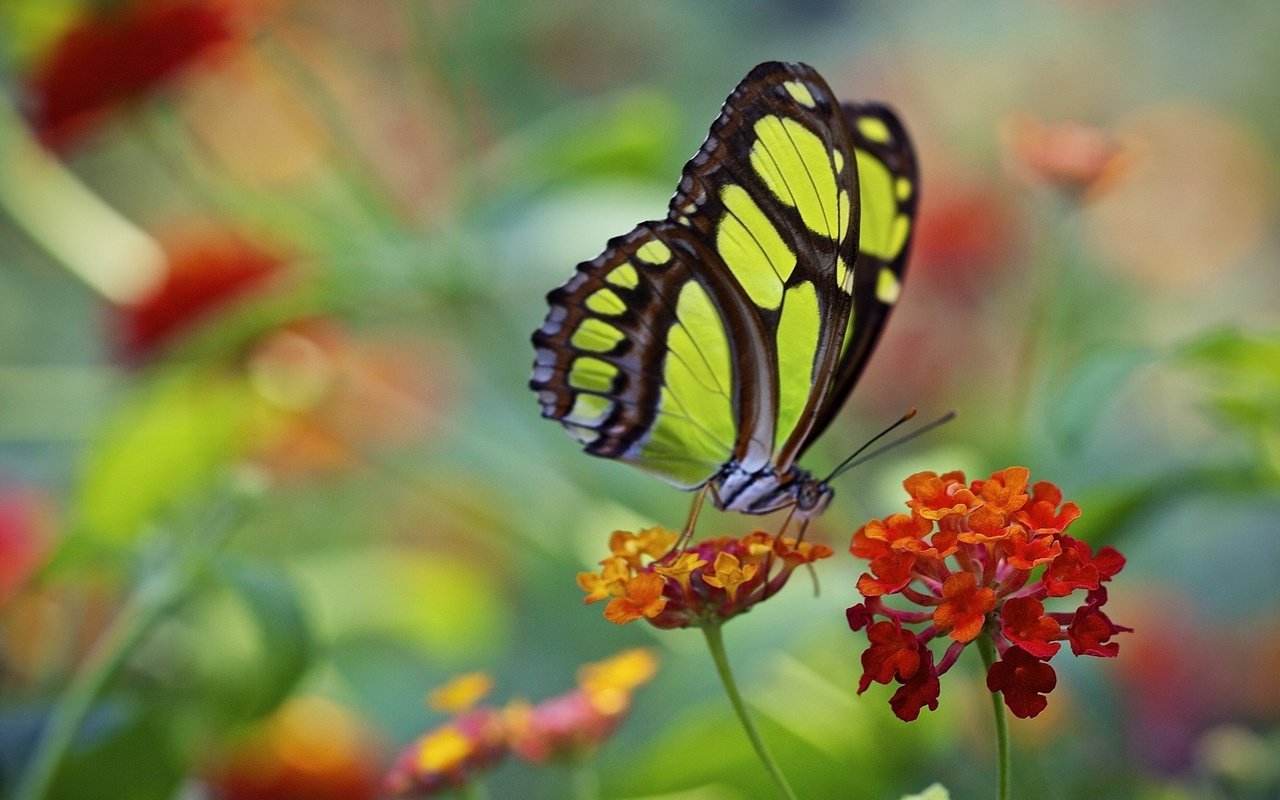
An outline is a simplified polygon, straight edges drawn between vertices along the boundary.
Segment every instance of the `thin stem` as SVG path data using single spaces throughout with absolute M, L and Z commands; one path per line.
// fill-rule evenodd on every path
M 991 693 L 996 728 L 998 773 L 997 778 L 997 800 L 1007 800 L 1010 796 L 1009 790 L 1011 769 L 1010 742 L 1005 706 L 998 691 Z M 995 661 L 995 647 L 990 637 L 984 634 L 978 637 L 978 647 L 985 667 L 984 676 Z
M 157 620 L 175 597 L 177 587 L 172 574 L 164 573 L 141 584 L 103 635 L 83 665 L 76 673 L 53 708 L 33 756 L 13 796 L 14 800 L 38 800 L 45 796 L 59 764 L 72 743 L 76 732 L 102 688 L 127 655 Z
M 791 800 L 797 800 L 795 794 L 787 782 L 779 767 L 765 746 L 738 690 L 729 665 L 719 624 L 710 623 L 702 627 L 711 654 L 719 675 L 733 707 L 748 737 L 763 765 L 773 781 L 781 797 Z
M 600 796 L 600 785 L 599 777 L 587 758 L 579 757 L 569 762 L 568 767 L 571 786 L 571 797 L 575 800 L 597 800 Z
M 239 501 L 214 509 L 210 520 L 181 543 L 176 553 L 159 565 L 159 569 L 143 577 L 123 607 L 54 704 L 13 794 L 11 800 L 44 800 L 57 771 L 73 743 L 77 732 L 102 689 L 137 645 L 172 605 L 186 596 L 205 573 L 205 569 L 219 550 L 241 508 Z
M 460 787 L 459 792 L 460 797 L 464 800 L 488 800 L 489 795 L 483 783 L 476 778 L 465 783 Z

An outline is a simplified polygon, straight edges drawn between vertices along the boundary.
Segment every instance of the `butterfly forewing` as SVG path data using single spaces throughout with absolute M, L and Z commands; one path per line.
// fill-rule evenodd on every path
M 763 362 L 739 364 L 746 384 L 761 384 L 756 404 L 741 408 L 743 425 L 750 435 L 737 457 L 749 472 L 771 462 L 785 472 L 807 438 L 816 411 L 831 384 L 850 309 L 854 260 L 858 241 L 858 186 L 852 141 L 840 105 L 823 79 L 808 66 L 769 62 L 754 69 L 728 99 L 703 146 L 686 167 L 668 218 L 698 232 L 720 257 L 708 266 L 716 278 L 740 286 L 765 338 L 758 347 L 769 355 Z
M 764 356 L 749 352 L 751 337 L 723 323 L 736 301 L 730 288 L 706 279 L 705 259 L 713 257 L 690 231 L 667 222 L 651 222 L 613 240 L 598 258 L 579 265 L 573 279 L 547 296 L 552 311 L 534 335 L 536 355 L 532 385 L 539 395 L 545 416 L 559 419 L 591 454 L 627 461 L 686 489 L 700 486 L 733 457 L 738 437 L 734 364 Z

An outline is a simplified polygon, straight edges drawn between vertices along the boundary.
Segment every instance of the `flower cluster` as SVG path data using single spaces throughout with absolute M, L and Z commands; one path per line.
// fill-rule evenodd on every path
M 591 754 L 611 736 L 630 709 L 633 692 L 656 674 L 657 662 L 652 652 L 638 647 L 601 662 L 589 664 L 579 670 L 576 689 L 533 705 L 520 699 L 501 708 L 477 705 L 493 686 L 485 674 L 476 673 L 461 676 L 430 695 L 432 707 L 455 714 L 450 721 L 424 734 L 403 750 L 383 782 L 386 793 L 397 796 L 419 796 L 451 791 L 468 784 L 479 775 L 500 763 L 510 753 L 532 764 L 579 759 Z
M 825 545 L 802 542 L 757 531 L 740 538 L 716 537 L 680 550 L 672 550 L 678 535 L 661 527 L 634 532 L 615 531 L 610 540 L 611 555 L 600 562 L 603 568 L 597 573 L 579 573 L 578 582 L 587 595 L 583 602 L 590 603 L 608 599 L 604 617 L 619 624 L 643 618 L 656 627 L 665 629 L 719 624 L 782 590 L 795 568 L 831 556 L 834 552 Z
M 1008 708 L 1018 717 L 1033 717 L 1043 710 L 1057 677 L 1048 662 L 1067 640 L 1074 655 L 1115 656 L 1119 647 L 1110 637 L 1131 629 L 1115 625 L 1101 609 L 1108 597 L 1104 584 L 1122 569 L 1125 558 L 1113 548 L 1103 547 L 1095 554 L 1088 545 L 1064 533 L 1081 512 L 1074 503 L 1063 503 L 1060 490 L 1048 481 L 1029 486 L 1027 468 L 1011 467 L 966 485 L 962 472 L 914 474 L 905 481 L 910 512 L 872 521 L 855 532 L 850 549 L 854 556 L 870 560 L 870 573 L 863 573 L 856 586 L 866 600 L 848 609 L 848 623 L 855 632 L 865 630 L 870 644 L 861 657 L 864 672 L 857 690 L 862 694 L 872 682 L 901 684 L 889 703 L 900 719 L 913 721 L 924 706 L 937 709 L 940 676 L 953 665 L 966 645 L 989 635 L 1000 658 L 990 666 L 986 679 L 989 690 L 1001 693 Z M 1047 611 L 1044 604 L 1084 590 L 1085 600 L 1072 612 Z M 885 595 L 897 595 L 925 610 L 896 610 L 884 604 Z M 942 635 L 952 640 L 937 664 L 928 644 Z M 908 630 L 911 625 L 925 625 L 921 631 Z

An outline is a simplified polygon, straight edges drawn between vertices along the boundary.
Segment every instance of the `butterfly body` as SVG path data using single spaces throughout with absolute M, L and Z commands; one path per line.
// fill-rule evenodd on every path
M 710 485 L 712 501 L 721 509 L 758 515 L 789 507 L 803 516 L 817 515 L 831 502 L 831 488 L 795 463 L 835 416 L 864 367 L 901 286 L 918 193 L 914 156 L 906 132 L 891 111 L 876 104 L 841 104 L 818 73 L 806 65 L 769 62 L 756 67 L 732 93 L 698 153 L 687 163 L 665 219 L 642 223 L 609 243 L 598 258 L 579 264 L 573 278 L 548 295 L 549 315 L 533 336 L 535 359 L 530 386 L 537 392 L 544 416 L 559 420 L 590 454 L 631 463 L 687 491 Z
M 781 474 L 772 464 L 755 471 L 748 471 L 736 462 L 731 462 L 711 481 L 714 491 L 710 494 L 716 506 L 722 510 L 751 514 L 765 514 L 792 507 L 800 517 L 816 516 L 826 508 L 833 496 L 831 487 L 805 470 L 794 466 Z

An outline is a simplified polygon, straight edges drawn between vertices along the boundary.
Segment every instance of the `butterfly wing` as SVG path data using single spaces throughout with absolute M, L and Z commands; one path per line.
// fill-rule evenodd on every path
M 919 194 L 919 176 L 914 149 L 904 126 L 892 110 L 879 103 L 844 103 L 842 108 L 854 143 L 858 165 L 861 214 L 859 248 L 854 274 L 853 308 L 832 388 L 817 413 L 805 449 L 829 426 L 862 373 L 881 334 L 889 314 L 898 299 L 910 249 Z
M 859 170 L 865 158 L 887 159 L 886 143 L 854 127 L 863 117 L 838 103 L 825 81 L 806 65 L 769 62 L 756 67 L 729 96 L 705 143 L 685 167 L 666 220 L 646 223 L 611 241 L 599 258 L 580 264 L 570 281 L 547 296 L 551 311 L 533 338 L 537 355 L 531 386 L 538 392 L 544 416 L 560 420 L 591 454 L 629 462 L 683 488 L 699 487 L 733 460 L 747 473 L 773 465 L 781 474 L 826 424 L 852 386 L 879 331 L 889 302 L 863 308 L 866 276 L 857 271 L 860 225 L 881 220 L 860 210 Z M 888 256 L 889 271 L 900 277 L 902 263 Z M 884 245 L 874 245 L 875 252 L 892 256 Z
M 538 394 L 545 417 L 559 419 L 591 454 L 629 462 L 686 490 L 702 485 L 735 455 L 740 434 L 736 407 L 756 401 L 742 397 L 733 366 L 766 357 L 754 349 L 761 336 L 747 332 L 755 322 L 749 318 L 727 326 L 724 319 L 745 313 L 732 286 L 714 278 L 716 257 L 691 231 L 668 221 L 643 223 L 627 235 L 613 239 L 599 258 L 580 264 L 572 279 L 548 295 L 550 313 L 533 336 L 536 355 L 531 385 Z
M 822 77 L 807 65 L 770 62 L 756 66 L 728 98 L 705 143 L 686 167 L 668 218 L 697 232 L 720 256 L 715 280 L 733 283 L 747 300 L 747 314 L 726 318 L 728 326 L 742 325 L 750 316 L 759 321 L 745 333 L 763 337 L 753 349 L 765 358 L 734 363 L 746 397 L 756 402 L 738 407 L 744 437 L 736 456 L 744 471 L 751 472 L 772 462 L 781 473 L 788 470 L 808 436 L 835 373 L 850 311 L 854 264 L 859 240 L 858 182 L 852 139 L 841 107 Z

